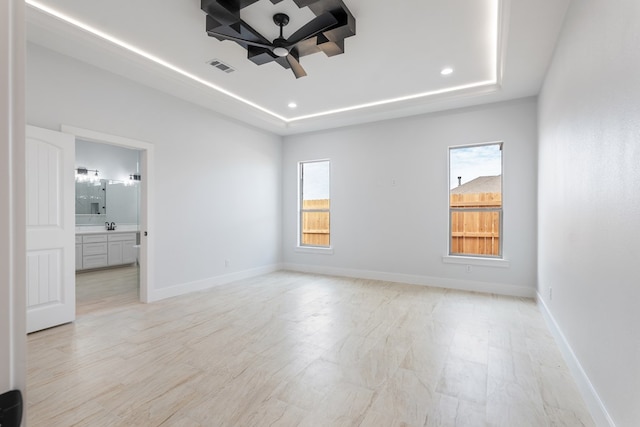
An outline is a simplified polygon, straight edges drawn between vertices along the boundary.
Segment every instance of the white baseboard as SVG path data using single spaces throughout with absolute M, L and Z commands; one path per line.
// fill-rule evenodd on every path
M 494 283 L 466 280 L 453 279 L 397 273 L 363 270 L 339 268 L 320 266 L 286 263 L 281 266 L 286 270 L 327 275 L 396 282 L 410 284 L 460 290 L 530 298 L 534 298 L 536 294 L 535 289 L 527 287 L 498 283 Z
M 597 426 L 601 426 L 616 427 L 613 421 L 579 361 L 544 301 L 538 292 L 537 294 L 537 303 L 549 328 L 553 335 L 566 363 L 593 418 Z
M 236 281 L 250 278 L 274 272 L 281 269 L 280 263 L 232 273 L 186 283 L 158 289 L 154 289 L 149 302 L 157 301 L 168 298 L 208 289 Z

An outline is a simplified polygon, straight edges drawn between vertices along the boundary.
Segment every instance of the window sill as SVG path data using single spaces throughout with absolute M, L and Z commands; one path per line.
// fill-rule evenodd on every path
M 506 268 L 510 268 L 510 263 L 508 260 L 495 258 L 470 257 L 466 256 L 459 256 L 447 255 L 442 257 L 443 263 L 454 264 L 458 264 L 471 265 L 493 267 Z
M 331 247 L 315 247 L 301 246 L 297 246 L 294 250 L 299 253 L 321 254 L 328 255 L 332 255 L 333 253 L 333 248 Z

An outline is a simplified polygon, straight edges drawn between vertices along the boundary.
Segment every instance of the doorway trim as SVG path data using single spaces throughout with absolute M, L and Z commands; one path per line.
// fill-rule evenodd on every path
M 62 124 L 60 128 L 62 132 L 74 135 L 76 139 L 140 150 L 141 158 L 141 172 L 144 177 L 141 182 L 140 243 L 140 301 L 144 303 L 151 302 L 154 292 L 153 283 L 154 262 L 153 239 L 153 208 L 154 192 L 153 188 L 154 178 L 154 145 L 150 143 L 76 127 Z
M 24 1 L 9 0 L 0 3 L 0 25 L 3 29 L 0 33 L 0 56 L 2 64 L 0 68 L 0 164 L 0 247 L 0 393 L 14 389 L 25 391 L 26 387 L 26 242 L 26 218 L 25 135 L 26 116 L 25 103 L 25 36 Z

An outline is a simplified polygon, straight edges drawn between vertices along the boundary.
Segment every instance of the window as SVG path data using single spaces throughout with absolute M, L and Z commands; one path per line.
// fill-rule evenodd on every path
M 330 247 L 330 162 L 326 160 L 301 162 L 299 171 L 300 177 L 300 201 L 299 246 L 322 247 Z
M 450 173 L 449 196 L 449 217 L 450 221 L 449 255 L 489 257 L 502 258 L 502 230 L 503 216 L 502 193 L 502 143 L 490 143 L 480 145 L 453 147 L 449 148 L 449 169 Z

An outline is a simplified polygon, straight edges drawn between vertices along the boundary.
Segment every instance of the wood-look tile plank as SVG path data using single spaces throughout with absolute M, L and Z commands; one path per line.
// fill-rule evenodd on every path
M 540 425 L 593 426 L 593 422 L 533 300 L 392 283 L 287 272 L 278 272 L 151 304 L 139 304 L 136 267 L 78 274 L 78 321 L 28 336 L 27 417 L 30 425 L 37 426 L 327 426 L 461 426 Z
M 484 405 L 442 394 L 436 393 L 434 403 L 429 409 L 424 427 L 484 427 L 488 425 L 485 420 L 485 409 Z

